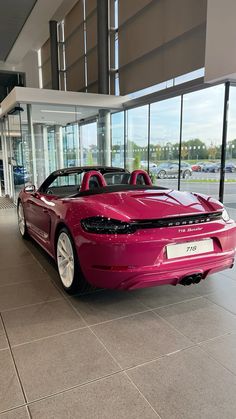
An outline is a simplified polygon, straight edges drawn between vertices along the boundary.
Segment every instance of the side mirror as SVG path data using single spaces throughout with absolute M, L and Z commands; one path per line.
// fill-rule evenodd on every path
M 24 188 L 24 192 L 30 193 L 34 193 L 36 190 L 36 189 L 35 185 L 29 185 Z

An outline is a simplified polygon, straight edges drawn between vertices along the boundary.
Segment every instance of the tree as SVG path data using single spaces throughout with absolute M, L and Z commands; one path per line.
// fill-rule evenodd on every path
M 89 166 L 93 166 L 94 164 L 92 153 L 91 149 L 89 152 L 88 150 L 87 159 L 87 165 Z
M 140 153 L 136 153 L 135 156 L 133 164 L 134 169 L 138 169 L 140 168 L 140 164 L 141 160 L 140 157 Z

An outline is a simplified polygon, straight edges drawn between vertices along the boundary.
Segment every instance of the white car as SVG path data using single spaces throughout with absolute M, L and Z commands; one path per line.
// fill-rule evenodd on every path
M 154 162 L 149 162 L 149 168 L 149 172 L 155 172 L 156 167 L 157 169 L 157 164 L 153 163 Z M 145 170 L 147 170 L 148 168 L 148 161 L 141 161 L 140 164 L 141 168 Z

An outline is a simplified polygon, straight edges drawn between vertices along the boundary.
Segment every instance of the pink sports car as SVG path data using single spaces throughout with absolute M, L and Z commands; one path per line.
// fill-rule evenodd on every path
M 129 173 L 125 169 L 106 167 L 80 167 L 59 170 L 52 173 L 43 183 L 37 191 L 34 186 L 28 186 L 20 193 L 18 201 L 18 218 L 20 234 L 24 237 L 30 234 L 57 262 L 59 275 L 64 288 L 69 293 L 85 291 L 88 286 L 128 290 L 165 284 L 178 284 L 189 285 L 198 282 L 209 274 L 233 267 L 236 243 L 236 224 L 228 215 L 222 204 L 213 198 L 201 194 L 178 191 L 158 186 L 153 186 L 147 172 L 139 170 Z

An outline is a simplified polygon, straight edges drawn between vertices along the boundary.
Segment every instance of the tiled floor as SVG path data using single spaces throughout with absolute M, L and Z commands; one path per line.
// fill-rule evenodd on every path
M 36 244 L 31 241 L 24 242 L 18 234 L 14 210 L 0 210 L 0 419 L 112 419 L 236 419 L 236 268 L 213 276 L 206 281 L 192 287 L 168 286 L 130 292 L 100 291 L 80 297 L 69 297 L 62 291 L 54 264 Z

